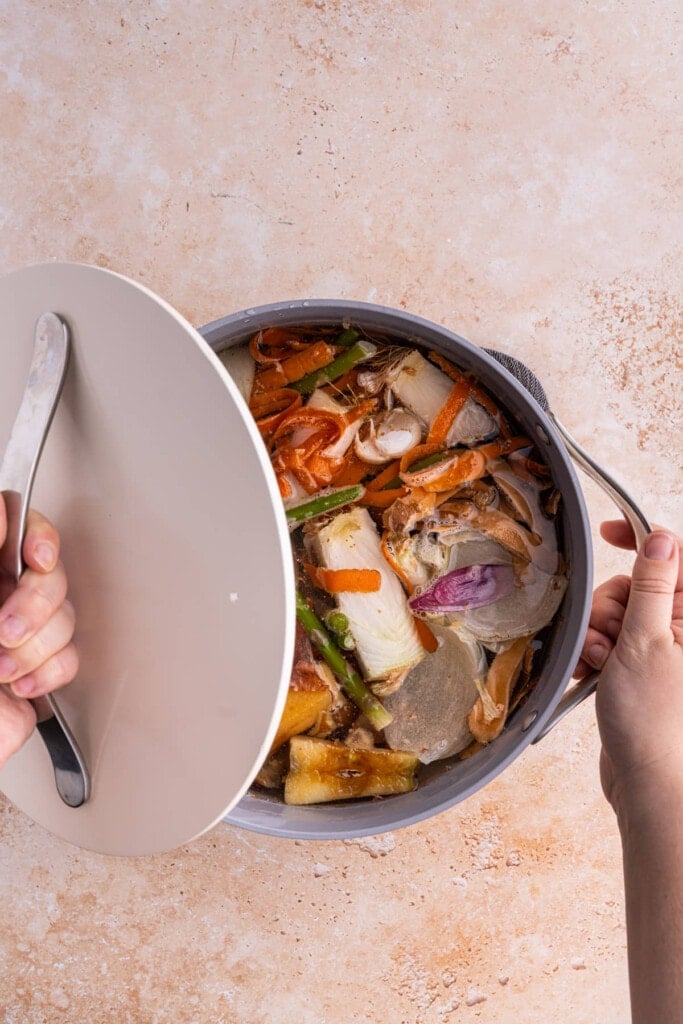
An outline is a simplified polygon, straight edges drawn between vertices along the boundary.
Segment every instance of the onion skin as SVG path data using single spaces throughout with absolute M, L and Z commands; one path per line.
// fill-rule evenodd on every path
M 410 608 L 415 612 L 424 613 L 441 614 L 489 605 L 512 592 L 515 584 L 514 569 L 509 565 L 473 565 L 460 568 L 439 577 L 432 586 L 409 601 Z

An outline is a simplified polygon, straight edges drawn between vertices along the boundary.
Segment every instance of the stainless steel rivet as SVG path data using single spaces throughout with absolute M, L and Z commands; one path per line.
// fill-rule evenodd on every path
M 527 715 L 523 721 L 521 728 L 523 732 L 528 730 L 534 723 L 538 716 L 538 711 L 532 711 Z

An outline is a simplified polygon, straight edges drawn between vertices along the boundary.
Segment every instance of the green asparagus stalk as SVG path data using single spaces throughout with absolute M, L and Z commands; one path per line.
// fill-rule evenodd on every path
M 292 529 L 309 519 L 357 500 L 363 495 L 365 489 L 362 485 L 358 484 L 329 491 L 295 505 L 286 508 L 286 516 Z
M 327 613 L 324 619 L 324 623 L 331 633 L 333 638 L 342 650 L 347 651 L 351 651 L 355 650 L 355 640 L 350 630 L 348 617 L 342 612 L 337 609 L 333 609 Z
M 343 690 L 365 715 L 376 730 L 382 730 L 391 722 L 393 717 L 370 691 L 360 676 L 348 663 L 337 648 L 321 622 L 309 606 L 298 590 L 296 596 L 296 610 L 297 618 L 326 662 L 339 679 Z
M 290 386 L 305 395 L 310 394 L 320 385 L 333 381 L 341 376 L 358 363 L 367 359 L 374 355 L 377 349 L 375 345 L 368 341 L 362 339 L 340 354 L 330 363 L 326 366 L 307 375 Z
M 335 344 L 344 347 L 352 345 L 359 337 L 358 331 L 353 328 L 346 328 L 335 340 Z

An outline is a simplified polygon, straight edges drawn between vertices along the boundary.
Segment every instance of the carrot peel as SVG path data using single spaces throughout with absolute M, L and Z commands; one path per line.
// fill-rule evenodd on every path
M 307 563 L 305 567 L 307 572 L 315 585 L 331 594 L 338 594 L 343 592 L 370 593 L 379 591 L 381 584 L 381 573 L 375 569 L 329 569 L 321 567 L 317 567 Z

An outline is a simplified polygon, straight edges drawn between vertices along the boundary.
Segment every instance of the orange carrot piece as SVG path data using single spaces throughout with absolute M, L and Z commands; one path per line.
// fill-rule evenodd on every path
M 413 616 L 414 623 L 420 640 L 424 649 L 431 654 L 437 650 L 439 645 L 437 639 L 425 620 L 417 616 Z
M 370 490 L 374 491 L 381 490 L 387 484 L 396 478 L 398 474 L 400 466 L 400 460 L 397 459 L 388 465 L 376 476 L 369 481 L 366 486 Z
M 336 348 L 324 341 L 318 341 L 292 356 L 283 362 L 282 367 L 288 378 L 288 382 L 294 382 L 307 374 L 323 367 L 333 360 L 337 352 Z
M 477 479 L 484 475 L 486 471 L 486 459 L 479 451 L 473 449 L 464 451 L 457 459 L 450 461 L 448 467 L 439 475 L 428 481 L 423 482 L 421 486 L 425 491 L 438 493 L 449 490 L 460 484 Z
M 527 438 L 523 436 L 518 436 L 506 438 L 498 439 L 480 446 L 475 450 L 482 454 L 486 460 L 496 458 L 502 455 L 506 455 L 519 449 L 531 446 L 531 441 Z
M 302 406 L 302 396 L 294 389 L 281 388 L 270 392 L 266 395 L 258 395 L 253 398 L 250 404 L 250 409 L 262 435 L 266 435 L 275 430 L 288 415 Z
M 257 364 L 271 364 L 285 358 L 295 352 L 308 343 L 296 333 L 279 328 L 268 328 L 252 336 L 249 343 L 249 352 Z
M 311 565 L 306 563 L 305 568 L 314 583 L 322 589 L 331 594 L 336 594 L 344 592 L 371 593 L 379 591 L 381 584 L 381 573 L 375 569 L 339 569 L 335 570 Z
M 315 371 L 329 364 L 334 359 L 336 351 L 332 346 L 323 341 L 314 343 L 263 371 L 259 374 L 255 383 L 262 390 L 278 387 L 297 381 L 307 374 Z
M 342 467 L 339 473 L 335 478 L 336 485 L 341 486 L 353 485 L 362 481 L 368 472 L 368 465 L 360 459 L 350 450 L 345 459 Z
M 411 472 L 410 467 L 420 460 L 435 454 L 443 449 L 442 445 L 428 441 L 427 443 L 416 446 L 404 454 L 401 458 L 399 464 L 399 473 L 403 474 Z
M 470 393 L 468 381 L 460 380 L 453 387 L 445 403 L 436 416 L 431 426 L 427 439 L 427 443 L 444 444 L 455 419 L 463 407 Z
M 365 506 L 373 508 L 388 508 L 393 502 L 399 498 L 405 497 L 408 492 L 408 488 L 404 487 L 400 487 L 387 490 L 372 490 L 367 487 L 364 496 L 359 499 L 358 503 Z
M 287 383 L 286 377 L 279 362 L 274 362 L 266 368 L 258 368 L 253 381 L 252 394 L 255 396 L 272 390 L 286 387 Z
M 502 434 L 507 437 L 511 431 L 501 410 L 496 404 L 479 386 L 467 380 L 468 392 L 482 407 L 494 417 Z M 429 358 L 452 379 L 457 382 L 462 381 L 462 376 L 452 365 L 448 360 L 435 351 L 429 351 Z
M 287 499 L 292 493 L 292 488 L 284 473 L 277 474 L 277 481 L 280 494 L 283 500 Z
M 354 367 L 341 376 L 336 379 L 326 387 L 326 391 L 333 397 L 341 392 L 348 391 L 354 391 L 357 387 L 358 369 Z
M 301 407 L 294 410 L 279 426 L 277 432 L 277 437 L 281 438 L 293 432 L 296 427 L 310 427 L 330 434 L 332 440 L 338 439 L 346 424 L 343 416 L 326 410 L 307 407 Z

